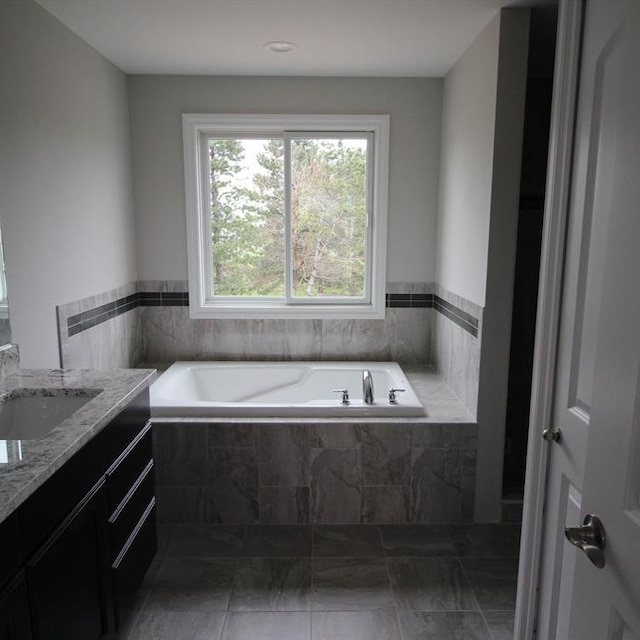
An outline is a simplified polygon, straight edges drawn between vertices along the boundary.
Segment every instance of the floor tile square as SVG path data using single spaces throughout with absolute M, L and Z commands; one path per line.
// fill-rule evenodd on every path
M 158 546 L 157 551 L 157 555 L 161 557 L 165 557 L 169 547 L 177 535 L 182 525 L 176 524 L 157 523 L 157 540 Z
M 445 525 L 383 525 L 381 528 L 384 551 L 387 556 L 418 556 L 429 557 L 433 556 L 450 557 L 457 557 L 453 543 Z
M 246 527 L 243 551 L 243 556 L 250 557 L 309 557 L 311 553 L 312 530 L 309 526 L 299 525 L 254 525 Z
M 481 614 L 476 612 L 433 612 L 401 611 L 399 616 L 404 640 L 493 640 Z
M 314 558 L 313 573 L 313 586 L 312 601 L 314 611 L 325 610 L 353 610 L 384 609 L 394 607 L 390 583 L 384 559 L 372 558 Z
M 383 557 L 383 551 L 379 526 L 374 525 L 318 525 L 313 528 L 313 555 L 324 557 Z
M 301 612 L 228 612 L 221 640 L 308 640 L 310 636 L 310 614 Z
M 514 636 L 515 611 L 484 611 L 483 616 L 491 634 L 493 640 L 513 640 Z
M 519 543 L 514 533 L 513 525 L 507 524 L 483 524 L 464 524 L 450 525 L 449 530 L 456 549 L 460 557 L 517 557 L 519 549 Z
M 138 619 L 140 615 L 140 610 L 132 610 L 128 616 L 121 625 L 116 634 L 115 639 L 118 640 L 131 640 L 133 631 L 136 627 Z
M 239 611 L 308 611 L 311 607 L 311 560 L 303 558 L 285 558 L 259 559 L 240 559 L 228 610 Z
M 163 562 L 164 558 L 157 554 L 152 561 L 144 576 L 136 594 L 135 600 L 132 606 L 134 610 L 138 610 L 142 609 L 155 582 Z
M 398 609 L 407 609 L 419 611 L 463 611 L 478 610 L 478 603 L 458 559 L 452 558 L 387 558 L 394 595 Z
M 142 612 L 132 633 L 129 640 L 193 640 L 219 640 L 225 617 L 224 612 L 162 612 Z
M 462 558 L 462 565 L 480 605 L 482 611 L 508 611 L 515 610 L 518 567 L 518 558 Z
M 217 525 L 182 525 L 175 537 L 169 545 L 167 553 L 168 557 L 224 557 L 232 558 L 241 556 L 243 551 L 245 528 L 241 526 Z
M 236 572 L 238 560 L 199 558 L 165 558 L 145 605 L 145 610 L 168 611 L 225 611 L 227 607 Z
M 312 613 L 311 640 L 400 640 L 400 634 L 397 621 L 397 615 L 395 609 L 386 609 L 384 610 L 354 611 L 318 611 Z

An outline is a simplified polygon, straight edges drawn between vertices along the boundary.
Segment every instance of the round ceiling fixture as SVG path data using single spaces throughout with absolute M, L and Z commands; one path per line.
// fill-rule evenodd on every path
M 273 52 L 280 53 L 286 53 L 294 50 L 297 46 L 295 43 L 287 41 L 278 40 L 265 43 L 263 46 L 267 49 Z

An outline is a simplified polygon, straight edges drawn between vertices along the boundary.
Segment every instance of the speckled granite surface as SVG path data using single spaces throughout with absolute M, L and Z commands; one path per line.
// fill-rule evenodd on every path
M 45 437 L 38 440 L 5 440 L 0 443 L 7 453 L 1 457 L 9 461 L 0 463 L 0 522 L 7 517 L 88 441 L 116 416 L 122 408 L 155 379 L 155 371 L 148 369 L 128 369 L 104 371 L 92 370 L 31 370 L 21 369 L 0 379 L 0 400 L 17 395 L 27 395 L 45 390 L 50 395 L 92 395 L 99 391 L 97 395 Z

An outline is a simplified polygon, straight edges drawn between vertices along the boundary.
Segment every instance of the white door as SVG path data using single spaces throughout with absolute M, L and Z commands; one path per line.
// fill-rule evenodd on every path
M 587 0 L 585 11 L 573 170 L 553 415 L 553 426 L 561 431 L 561 441 L 551 445 L 542 562 L 538 638 L 553 640 L 640 640 L 640 0 Z M 596 514 L 606 530 L 603 568 L 596 568 L 584 552 L 565 541 L 564 526 L 578 527 L 586 514 Z

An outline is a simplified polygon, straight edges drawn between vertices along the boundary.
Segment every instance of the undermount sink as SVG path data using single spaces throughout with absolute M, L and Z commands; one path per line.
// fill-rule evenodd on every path
M 0 440 L 35 440 L 45 437 L 57 426 L 90 401 L 98 394 L 101 390 L 64 390 L 64 395 L 58 390 L 41 390 L 34 394 L 31 390 L 13 392 L 10 397 L 0 403 Z

